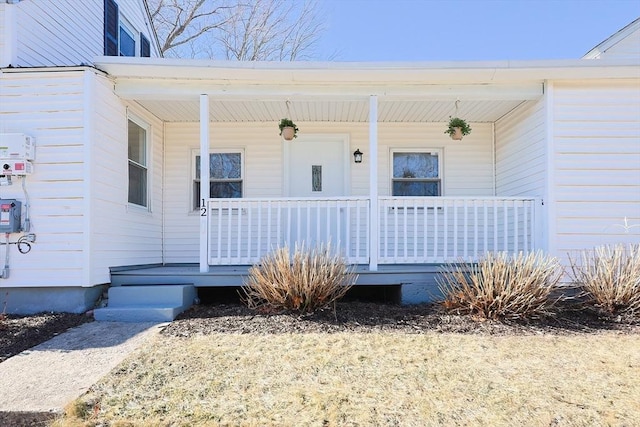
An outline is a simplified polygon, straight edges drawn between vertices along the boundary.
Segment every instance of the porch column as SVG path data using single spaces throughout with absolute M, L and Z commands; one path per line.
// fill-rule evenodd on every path
M 370 156 L 369 172 L 370 178 L 369 177 L 370 216 L 369 239 L 370 244 L 369 251 L 369 267 L 370 271 L 377 271 L 378 267 L 379 234 L 378 191 L 377 185 L 378 179 L 378 170 L 377 172 L 378 161 L 378 100 L 376 95 L 370 95 L 369 118 L 369 148 Z
M 200 98 L 200 219 L 199 262 L 200 272 L 208 272 L 208 222 L 207 201 L 210 197 L 209 190 L 209 173 L 210 168 L 209 147 L 209 133 L 210 129 L 209 116 L 209 96 L 201 93 Z

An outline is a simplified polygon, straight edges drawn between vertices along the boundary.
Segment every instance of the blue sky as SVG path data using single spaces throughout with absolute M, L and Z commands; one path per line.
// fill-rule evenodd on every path
M 400 0 L 319 0 L 325 19 L 326 30 L 317 48 L 319 59 L 342 61 L 402 61 L 560 59 L 579 58 L 596 45 L 640 16 L 640 0 Z

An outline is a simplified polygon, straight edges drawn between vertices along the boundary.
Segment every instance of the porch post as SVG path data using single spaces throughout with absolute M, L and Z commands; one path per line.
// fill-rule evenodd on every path
M 201 94 L 200 97 L 200 219 L 199 262 L 200 272 L 208 272 L 208 222 L 207 201 L 210 197 L 209 190 L 209 173 L 210 168 L 209 147 L 209 133 L 210 129 L 209 116 L 209 99 L 207 94 Z
M 369 109 L 369 149 L 370 155 L 369 174 L 370 176 L 369 181 L 370 213 L 369 236 L 370 247 L 369 248 L 369 271 L 377 271 L 378 267 L 379 245 L 379 233 L 378 190 L 377 186 L 378 180 L 378 170 L 377 172 L 378 161 L 378 100 L 376 95 L 371 95 Z

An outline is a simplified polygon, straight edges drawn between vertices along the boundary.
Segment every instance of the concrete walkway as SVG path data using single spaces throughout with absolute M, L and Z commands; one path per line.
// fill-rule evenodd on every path
M 135 350 L 160 331 L 165 324 L 147 323 L 90 322 L 65 332 L 42 344 L 0 363 L 0 412 L 60 412 L 64 406 L 86 392 L 91 386 L 108 373 Z

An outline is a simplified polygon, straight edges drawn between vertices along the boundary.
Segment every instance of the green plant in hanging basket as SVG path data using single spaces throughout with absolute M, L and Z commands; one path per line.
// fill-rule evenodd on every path
M 279 124 L 280 135 L 289 140 L 297 137 L 297 133 L 299 130 L 298 128 L 293 121 L 287 118 L 282 118 Z M 286 131 L 284 135 L 283 134 L 283 130 L 285 130 L 285 128 L 292 128 L 293 130 L 293 136 L 289 138 Z
M 471 130 L 472 130 L 465 120 L 457 117 L 450 117 L 447 130 L 443 133 L 448 134 L 455 139 L 461 139 L 462 136 L 470 134 Z M 455 128 L 458 128 L 460 133 L 461 134 L 459 138 L 455 138 L 457 132 Z

